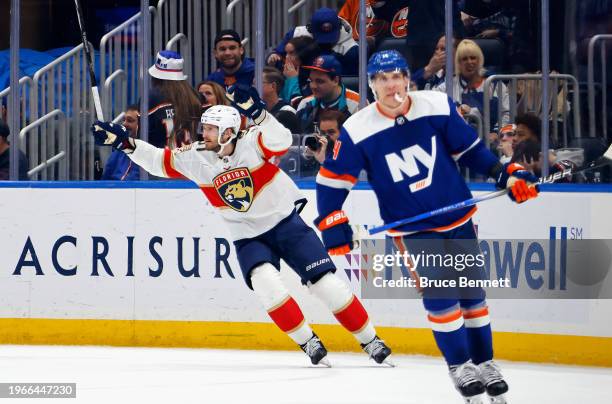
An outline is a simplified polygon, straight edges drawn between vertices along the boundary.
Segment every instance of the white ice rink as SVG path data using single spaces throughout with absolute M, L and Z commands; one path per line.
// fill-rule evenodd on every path
M 452 387 L 441 358 L 420 357 L 399 355 L 393 358 L 398 366 L 394 369 L 375 366 L 364 354 L 342 353 L 329 353 L 333 368 L 314 368 L 309 365 L 303 352 L 249 351 L 198 349 L 167 349 L 86 347 L 0 346 L 0 382 L 77 382 L 77 399 L 52 399 L 52 403 L 122 404 L 127 403 L 215 403 L 316 404 L 321 403 L 372 404 L 385 403 L 444 404 L 463 403 Z M 510 404 L 606 404 L 612 402 L 612 369 L 502 362 L 503 370 L 511 387 Z M 49 402 L 44 399 L 0 399 L 0 402 L 34 403 Z

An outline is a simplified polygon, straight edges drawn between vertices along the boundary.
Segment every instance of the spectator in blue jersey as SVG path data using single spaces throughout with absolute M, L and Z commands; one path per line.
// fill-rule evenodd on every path
M 362 170 L 366 171 L 368 180 L 377 200 L 381 218 L 388 227 L 389 245 L 399 254 L 431 254 L 442 257 L 448 254 L 460 258 L 458 254 L 482 256 L 472 220 L 476 207 L 470 206 L 436 215 L 411 223 L 397 224 L 402 220 L 443 208 L 471 198 L 471 193 L 459 171 L 457 165 L 494 178 L 498 189 L 506 189 L 511 200 L 521 203 L 538 195 L 537 178 L 518 164 L 501 164 L 457 111 L 453 101 L 444 94 L 433 91 L 408 92 L 410 72 L 406 60 L 396 51 L 381 51 L 371 57 L 367 67 L 368 81 L 377 101 L 348 118 L 342 127 L 333 155 L 325 160 L 317 176 L 317 206 L 319 215 L 315 221 L 322 234 L 323 243 L 331 254 L 342 255 L 349 253 L 356 245 L 348 217 L 342 209 L 350 191 L 356 183 Z M 458 282 L 460 275 L 475 280 L 487 279 L 484 262 L 474 263 L 468 267 L 435 263 L 412 266 L 410 276 L 417 281 L 423 277 L 447 282 L 447 287 L 418 286 L 437 345 L 446 361 L 452 381 L 467 402 L 475 403 L 486 392 L 493 402 L 501 402 L 508 386 L 493 359 L 492 333 L 485 292 L 482 288 L 455 288 L 448 281 Z
M 419 69 L 413 73 L 411 79 L 416 85 L 419 90 L 428 90 L 433 89 L 445 81 L 446 51 L 446 39 L 445 35 L 442 35 L 437 42 L 434 52 L 427 65 L 423 68 Z M 453 40 L 453 53 L 452 60 L 454 60 L 457 47 L 458 41 L 455 37 Z
M 115 149 L 113 149 L 105 165 L 101 180 L 117 180 L 121 181 L 128 180 L 140 180 L 140 173 L 139 168 L 136 164 L 132 162 L 126 154 Z M 125 127 L 132 138 L 138 138 L 139 125 L 140 119 L 139 105 L 131 105 L 126 109 L 123 122 L 123 126 Z
M 305 26 L 299 26 L 287 33 L 281 42 L 267 58 L 267 65 L 274 65 L 280 61 L 285 55 L 285 46 L 292 37 L 309 36 L 313 37 L 323 53 L 334 55 L 341 63 L 344 67 L 344 74 L 349 75 L 354 75 L 358 73 L 358 60 L 359 50 L 357 42 L 352 38 L 352 29 L 349 23 L 343 19 L 339 17 L 337 12 L 329 8 L 319 8 L 312 16 L 310 23 Z
M 253 59 L 244 56 L 245 49 L 242 45 L 240 36 L 235 30 L 227 29 L 219 32 L 214 41 L 214 56 L 219 68 L 209 75 L 207 79 L 218 83 L 226 89 L 237 83 L 249 86 L 253 83 L 255 69 L 255 63 Z
M 336 58 L 331 55 L 321 55 L 315 59 L 312 65 L 308 66 L 303 66 L 303 68 L 310 71 L 309 78 L 312 95 L 303 99 L 298 106 L 297 113 L 301 125 L 302 133 L 314 133 L 318 125 L 320 113 L 325 110 L 330 109 L 338 110 L 349 116 L 357 111 L 359 106 L 359 94 L 345 87 L 341 81 L 342 67 Z

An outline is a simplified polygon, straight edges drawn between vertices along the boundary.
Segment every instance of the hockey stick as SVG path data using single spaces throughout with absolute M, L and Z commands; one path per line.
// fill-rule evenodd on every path
M 82 11 L 79 0 L 74 0 L 76 8 L 78 22 L 82 40 L 83 48 L 85 52 L 92 87 L 91 87 L 97 119 L 103 122 L 103 114 L 95 72 L 94 72 L 91 52 L 87 38 L 85 27 L 85 20 L 84 22 Z
M 453 204 L 427 212 L 409 218 L 396 221 L 380 226 L 372 228 L 368 231 L 370 235 L 376 234 L 396 227 L 412 223 L 442 214 L 447 213 L 467 207 L 472 206 L 480 202 L 496 198 L 507 194 L 507 190 L 504 189 L 475 197 Z M 539 179 L 538 184 L 553 183 L 561 179 L 577 174 L 606 166 L 612 163 L 612 144 L 603 156 L 592 162 L 587 166 L 581 169 L 575 171 L 570 168 L 564 170 Z

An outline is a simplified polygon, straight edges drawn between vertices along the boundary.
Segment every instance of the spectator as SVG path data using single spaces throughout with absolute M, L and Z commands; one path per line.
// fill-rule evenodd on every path
M 521 142 L 528 140 L 532 140 L 536 142 L 541 143 L 541 121 L 539 117 L 535 115 L 530 113 L 525 113 L 527 114 L 518 115 L 515 120 L 516 128 L 516 139 L 515 144 Z
M 497 149 L 500 155 L 500 162 L 504 164 L 510 161 L 513 155 L 514 148 L 517 141 L 516 138 L 516 124 L 508 124 L 501 128 L 499 134 L 500 138 L 497 147 Z
M 321 54 L 321 50 L 313 38 L 308 36 L 299 36 L 289 40 L 285 47 L 286 54 L 282 68 L 285 79 L 285 85 L 281 93 L 281 98 L 291 102 L 294 107 L 297 105 L 303 96 L 311 95 L 308 79 L 309 71 L 300 68 L 305 65 L 311 65 L 315 58 Z
M 533 23 L 530 24 L 530 10 L 532 9 L 526 0 L 466 0 L 461 15 L 467 36 L 478 38 L 498 39 L 504 43 L 506 59 L 511 63 L 510 68 L 512 72 L 523 72 L 527 69 L 534 70 L 536 57 L 536 53 L 530 43 L 537 38 L 537 34 L 533 32 Z
M 277 69 L 269 66 L 265 66 L 263 72 L 262 100 L 266 103 L 266 110 L 272 114 L 276 119 L 294 134 L 300 133 L 300 126 L 296 114 L 296 110 L 285 100 L 280 97 L 280 93 L 284 86 L 285 80 L 282 73 Z
M 460 111 L 463 115 L 468 114 L 478 114 L 482 119 L 484 100 L 484 84 L 486 71 L 484 69 L 484 56 L 481 49 L 474 41 L 465 39 L 458 44 L 455 58 L 455 62 L 457 73 L 453 80 L 453 98 L 459 105 Z M 490 93 L 490 126 L 493 131 L 498 127 L 508 124 L 510 119 L 509 108 L 509 96 L 505 84 L 501 83 L 493 89 L 487 89 Z M 439 91 L 446 92 L 446 86 L 443 81 L 437 88 Z M 501 110 L 501 122 L 497 122 L 498 112 L 499 107 Z
M 542 175 L 542 170 L 543 162 L 541 150 L 541 143 L 532 137 L 526 140 L 518 142 L 515 147 L 514 154 L 511 161 L 516 162 L 522 165 L 528 170 L 538 177 Z M 562 172 L 568 169 L 576 170 L 578 167 L 572 160 L 557 160 L 555 153 L 551 150 L 549 153 L 549 174 L 553 174 L 558 172 Z M 554 182 L 572 182 L 576 180 L 575 176 L 571 176 Z
M 10 143 L 7 138 L 10 134 L 10 128 L 0 119 L 0 180 L 10 180 Z M 28 162 L 24 153 L 20 150 L 18 150 L 19 167 L 18 176 L 18 180 L 28 180 L 27 172 L 28 170 Z
M 316 136 L 316 140 L 318 141 L 319 147 L 315 149 L 309 149 L 318 163 L 322 165 L 326 158 L 332 156 L 336 141 L 340 134 L 340 129 L 347 118 L 345 114 L 339 111 L 333 110 L 327 110 L 320 113 L 319 132 Z
M 373 46 L 376 40 L 388 36 L 392 36 L 396 38 L 404 38 L 407 34 L 407 20 L 410 0 L 396 0 L 390 1 L 366 0 L 366 32 L 368 40 L 368 46 Z M 338 15 L 345 20 L 349 22 L 352 28 L 354 40 L 358 40 L 359 36 L 359 0 L 347 0 L 342 7 Z
M 204 81 L 198 84 L 197 88 L 202 100 L 202 104 L 203 112 L 211 106 L 216 105 L 231 105 L 225 94 L 225 89 L 217 83 L 213 81 Z
M 123 152 L 119 150 L 113 149 L 106 163 L 101 179 L 104 180 L 117 180 L 121 181 L 128 180 L 140 180 L 140 174 L 139 167 Z M 140 119 L 139 105 L 131 105 L 126 109 L 124 118 L 123 125 L 128 131 L 132 138 L 138 138 L 139 125 Z
M 274 65 L 280 61 L 285 54 L 285 46 L 291 38 L 301 36 L 309 36 L 313 37 L 320 48 L 323 54 L 332 54 L 338 59 L 345 68 L 344 73 L 348 75 L 354 75 L 358 73 L 358 67 L 359 63 L 358 56 L 359 52 L 357 43 L 352 37 L 352 29 L 349 23 L 343 19 L 338 17 L 337 12 L 329 8 L 319 8 L 312 16 L 310 23 L 306 26 L 299 26 L 287 33 L 281 42 L 267 58 L 267 65 Z
M 298 107 L 297 112 L 301 125 L 302 133 L 312 133 L 316 130 L 319 120 L 319 116 L 322 111 L 328 109 L 338 110 L 349 116 L 358 110 L 359 102 L 359 94 L 345 87 L 341 82 L 341 76 L 342 72 L 341 65 L 335 57 L 331 55 L 323 55 L 316 58 L 312 66 L 303 66 L 304 69 L 310 70 L 310 87 L 313 95 L 305 98 L 301 101 Z
M 443 34 L 439 39 L 433 54 L 427 65 L 423 68 L 416 71 L 412 74 L 412 82 L 416 83 L 418 89 L 423 90 L 423 89 L 428 90 L 440 85 L 445 79 L 446 53 L 446 38 Z M 455 37 L 453 40 L 453 61 L 455 58 L 458 41 Z
M 155 64 L 148 70 L 151 77 L 151 89 L 149 97 L 149 107 L 148 118 L 149 122 L 148 139 L 149 143 L 160 148 L 168 147 L 174 148 L 191 142 L 191 134 L 195 133 L 195 122 L 199 121 L 201 113 L 201 105 L 197 94 L 187 82 L 187 76 L 183 74 L 184 59 L 177 52 L 165 50 L 158 53 Z
M 437 39 L 445 32 L 445 0 L 430 0 L 428 1 L 412 1 L 410 5 L 410 11 L 408 14 L 408 34 L 406 37 L 406 43 L 408 47 L 408 53 L 407 57 L 410 67 L 415 71 L 427 65 L 428 59 L 435 47 Z M 453 26 L 454 36 L 458 38 L 464 38 L 464 31 L 460 16 L 458 4 L 459 0 L 453 0 L 454 5 L 453 10 Z
M 231 85 L 237 83 L 251 86 L 254 78 L 255 70 L 255 63 L 253 59 L 244 57 L 244 51 L 239 34 L 235 30 L 228 29 L 219 32 L 214 41 L 214 56 L 219 66 L 219 68 L 208 76 L 207 80 L 216 82 L 227 90 Z

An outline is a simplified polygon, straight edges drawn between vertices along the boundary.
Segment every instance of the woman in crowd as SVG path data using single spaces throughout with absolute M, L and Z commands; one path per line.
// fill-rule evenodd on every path
M 155 64 L 148 70 L 151 77 L 151 88 L 149 98 L 149 110 L 148 117 L 149 121 L 148 142 L 157 147 L 168 147 L 172 149 L 192 142 L 192 134 L 196 133 L 197 123 L 201 114 L 201 105 L 197 94 L 186 80 L 187 76 L 183 74 L 184 59 L 177 52 L 165 50 L 158 53 Z
M 458 105 L 462 115 L 471 114 L 482 116 L 484 111 L 484 85 L 486 74 L 484 67 L 484 56 L 480 47 L 472 40 L 465 39 L 458 44 L 455 57 L 455 64 L 456 74 L 453 80 L 453 98 Z M 507 88 L 502 82 L 488 89 L 490 97 L 490 127 L 492 132 L 510 123 L 509 98 Z M 444 82 L 435 88 L 446 93 L 446 86 Z M 498 115 L 502 118 L 498 123 Z

